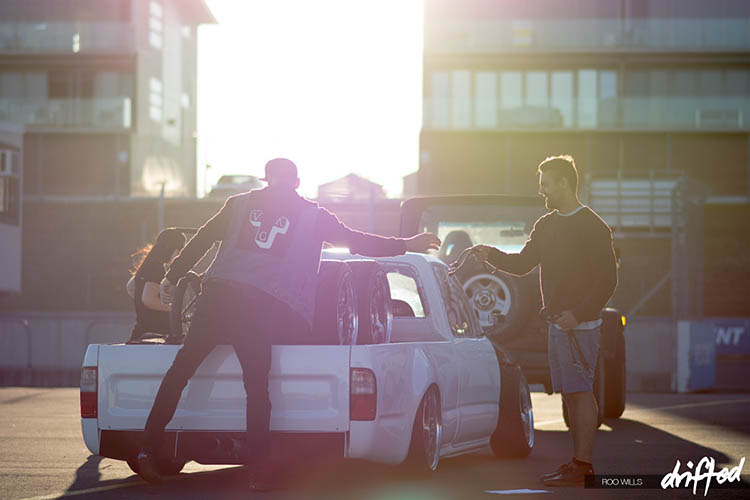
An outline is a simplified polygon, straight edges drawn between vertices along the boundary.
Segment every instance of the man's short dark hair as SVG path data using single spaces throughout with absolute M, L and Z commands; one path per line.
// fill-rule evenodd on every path
M 567 179 L 570 186 L 574 193 L 577 193 L 579 179 L 574 158 L 569 155 L 550 156 L 539 164 L 538 169 L 539 174 L 546 173 L 552 174 L 556 180 L 563 178 Z

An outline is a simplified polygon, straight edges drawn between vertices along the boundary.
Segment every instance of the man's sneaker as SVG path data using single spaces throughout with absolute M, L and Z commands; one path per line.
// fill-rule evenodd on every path
M 539 476 L 542 481 L 548 478 L 550 478 L 554 477 L 563 472 L 572 464 L 572 459 L 570 462 L 560 465 L 555 471 Z
M 551 477 L 544 478 L 542 481 L 545 486 L 583 486 L 584 484 L 586 475 L 594 475 L 592 464 L 582 464 L 574 462 L 571 462 L 567 467 Z
M 137 455 L 138 469 L 138 474 L 141 478 L 150 483 L 156 483 L 160 482 L 162 478 L 155 460 L 152 454 L 146 451 L 142 451 Z

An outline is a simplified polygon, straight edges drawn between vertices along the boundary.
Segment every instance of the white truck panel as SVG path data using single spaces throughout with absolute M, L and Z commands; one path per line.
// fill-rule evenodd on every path
M 437 342 L 420 342 L 362 346 L 353 346 L 351 360 L 352 367 L 372 368 L 377 377 L 377 415 L 373 422 L 351 422 L 348 456 L 394 464 L 401 463 L 407 456 L 412 431 L 417 410 L 424 394 L 430 385 L 436 384 L 440 392 L 443 424 L 443 447 L 452 441 L 458 428 L 458 384 L 461 359 L 455 355 L 453 343 L 449 341 Z
M 348 430 L 349 355 L 350 346 L 273 346 L 269 388 L 272 407 L 270 427 L 272 431 L 319 432 L 343 432 Z M 161 382 L 180 346 L 128 345 L 100 345 L 99 360 L 99 429 L 139 430 L 143 428 Z M 167 426 L 167 430 L 233 430 L 242 431 L 246 429 L 246 398 L 240 365 L 231 346 L 222 345 L 216 347 L 203 362 L 184 390 L 173 418 Z

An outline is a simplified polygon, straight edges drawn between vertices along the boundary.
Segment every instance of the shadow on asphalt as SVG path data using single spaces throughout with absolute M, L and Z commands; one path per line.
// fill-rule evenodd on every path
M 453 498 L 464 497 L 468 489 L 479 494 L 486 489 L 526 487 L 539 487 L 537 476 L 549 471 L 570 458 L 572 447 L 569 433 L 561 430 L 549 431 L 536 430 L 536 447 L 527 459 L 498 459 L 488 454 L 477 454 L 442 460 L 436 474 L 429 479 L 416 476 L 401 467 L 362 462 L 307 458 L 303 460 L 285 462 L 280 467 L 284 488 L 269 495 L 277 498 L 363 498 L 388 497 Z M 697 461 L 704 456 L 713 457 L 718 465 L 733 460 L 720 450 L 704 446 L 641 422 L 628 419 L 607 419 L 602 429 L 597 433 L 594 456 L 596 472 L 600 474 L 666 474 L 673 469 L 677 459 L 684 464 L 689 460 Z M 139 497 L 194 498 L 246 498 L 248 494 L 248 471 L 244 466 L 220 470 L 182 474 L 159 485 L 138 484 L 129 487 L 89 493 L 78 498 L 121 499 Z M 137 478 L 101 481 L 99 471 L 100 457 L 90 456 L 79 468 L 67 492 L 138 482 Z M 608 497 L 602 489 L 596 491 L 604 497 Z
M 700 406 L 688 406 L 687 402 L 684 406 L 677 403 L 671 406 L 680 406 L 677 408 L 663 408 L 651 410 L 669 415 L 688 419 L 705 424 L 723 427 L 742 434 L 750 435 L 750 420 L 746 416 L 750 410 L 750 398 L 745 394 L 725 394 L 719 399 L 715 399 L 716 404 L 723 401 L 734 401 L 724 404 Z M 705 403 L 712 403 L 711 399 L 704 402 L 703 398 L 694 400 L 698 405 Z

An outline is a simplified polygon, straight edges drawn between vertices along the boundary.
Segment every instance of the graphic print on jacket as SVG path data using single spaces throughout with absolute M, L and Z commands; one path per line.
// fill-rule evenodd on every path
M 311 325 L 314 312 L 317 275 L 323 241 L 315 234 L 319 209 L 317 204 L 299 197 L 296 193 L 280 196 L 265 191 L 252 191 L 235 197 L 228 234 L 221 244 L 217 255 L 207 273 L 209 277 L 223 279 L 255 287 L 286 303 L 299 314 Z
M 254 239 L 255 244 L 262 249 L 268 250 L 272 248 L 278 234 L 286 235 L 291 225 L 289 218 L 282 215 L 278 217 L 270 226 L 267 222 L 264 226 L 263 210 L 256 209 L 251 211 L 249 221 L 252 227 L 257 228 Z M 285 237 L 284 241 L 289 241 Z

